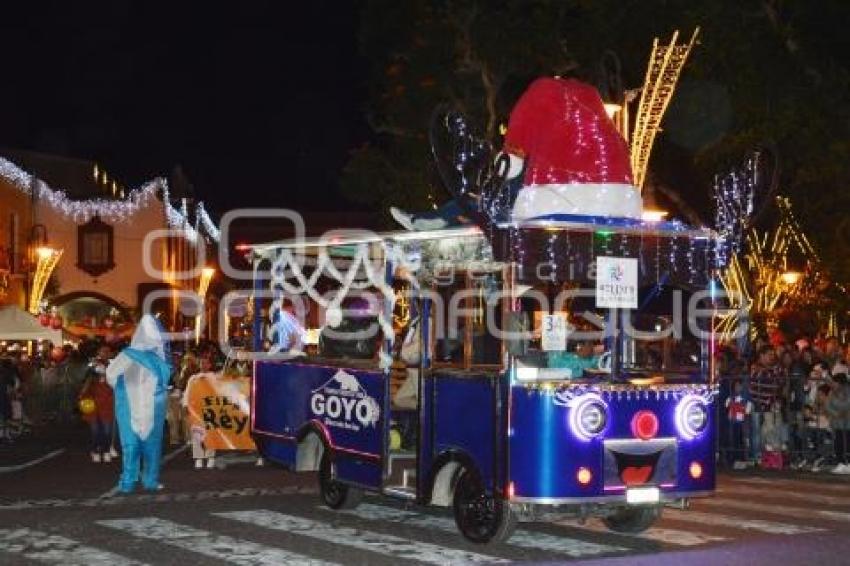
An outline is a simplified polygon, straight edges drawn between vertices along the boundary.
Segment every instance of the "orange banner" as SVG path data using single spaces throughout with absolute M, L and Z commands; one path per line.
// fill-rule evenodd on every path
M 189 417 L 193 431 L 203 431 L 203 443 L 206 448 L 217 450 L 257 450 L 250 434 L 250 377 L 227 377 L 213 373 L 204 373 L 192 377 L 189 381 L 185 392 Z

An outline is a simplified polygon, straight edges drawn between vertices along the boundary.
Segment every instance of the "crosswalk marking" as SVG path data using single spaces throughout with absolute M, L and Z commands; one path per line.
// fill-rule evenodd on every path
M 283 564 L 290 566 L 323 566 L 335 564 L 289 551 L 223 535 L 219 535 L 156 517 L 141 517 L 143 518 L 99 520 L 96 524 L 125 532 L 133 536 L 156 541 L 209 557 L 244 566 L 278 565 Z
M 51 564 L 90 566 L 144 566 L 145 563 L 130 559 L 114 553 L 83 545 L 77 541 L 61 536 L 27 528 L 0 529 L 0 552 L 20 555 L 30 560 Z
M 595 555 L 625 552 L 627 548 L 611 545 L 589 542 L 571 538 L 524 530 L 518 530 L 508 539 L 507 544 L 520 547 L 548 551 L 575 557 L 582 557 Z M 369 520 L 386 521 L 458 534 L 457 527 L 452 519 L 423 514 L 387 506 L 368 504 L 362 504 L 355 509 L 342 512 Z
M 850 513 L 819 509 L 792 507 L 784 505 L 759 503 L 726 498 L 709 498 L 704 500 L 700 501 L 699 505 L 703 505 L 711 507 L 719 507 L 779 515 L 789 516 L 793 518 L 802 518 L 807 515 L 835 521 L 850 522 Z
M 664 516 L 675 521 L 688 522 L 738 529 L 756 531 L 777 535 L 790 535 L 817 532 L 825 530 L 821 528 L 770 521 L 753 519 L 745 519 L 740 517 L 689 510 L 684 511 L 671 509 L 664 512 Z
M 116 506 L 128 504 L 147 503 L 164 503 L 258 496 L 273 496 L 299 494 L 318 494 L 318 488 L 294 485 L 280 488 L 244 488 L 227 490 L 144 494 L 138 494 L 122 496 L 86 498 L 21 500 L 5 502 L 0 498 L 0 512 L 48 508 L 97 507 Z
M 787 479 L 756 477 L 738 477 L 728 478 L 731 483 L 753 484 L 775 490 L 779 486 L 792 486 L 796 489 L 804 488 L 819 491 L 823 490 L 828 492 L 837 491 L 845 494 L 850 493 L 850 484 L 845 477 L 837 476 L 831 476 L 830 479 L 835 481 L 831 483 L 800 479 Z
M 444 565 L 448 563 L 506 563 L 510 561 L 495 557 L 408 539 L 396 536 L 347 527 L 330 525 L 326 523 L 267 510 L 255 510 L 212 513 L 216 516 L 275 530 L 283 531 L 357 549 L 366 550 L 401 559 L 411 559 L 432 564 Z
M 728 539 L 725 537 L 696 532 L 656 527 L 652 527 L 640 533 L 631 534 L 627 533 L 616 533 L 620 536 L 624 536 L 655 541 L 662 543 L 680 546 L 697 546 L 713 542 L 720 542 Z M 609 529 L 598 519 L 589 519 L 582 525 L 576 519 L 555 520 L 555 524 L 576 528 L 589 530 L 600 533 L 610 533 Z
M 754 487 L 734 486 L 722 487 L 717 489 L 717 493 L 723 494 L 746 495 L 759 495 L 765 497 L 776 497 L 803 500 L 808 503 L 819 503 L 829 505 L 850 505 L 850 497 L 844 497 L 836 495 L 828 495 L 813 493 L 805 489 L 798 491 L 793 490 L 771 491 Z M 847 492 L 850 493 L 850 487 Z

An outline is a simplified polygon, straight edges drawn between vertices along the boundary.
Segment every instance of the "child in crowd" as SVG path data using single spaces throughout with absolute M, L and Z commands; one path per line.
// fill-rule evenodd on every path
M 86 411 L 82 411 L 82 418 L 88 423 L 91 433 L 91 460 L 95 463 L 105 462 L 110 463 L 112 459 L 111 448 L 114 413 L 114 402 L 113 391 L 106 379 L 106 368 L 102 365 L 94 365 L 89 367 L 86 377 L 79 396 L 81 408 L 87 406 L 82 400 L 89 400 L 93 407 L 89 404 Z
M 730 444 L 727 453 L 727 464 L 737 470 L 747 468 L 746 461 L 745 430 L 753 410 L 753 404 L 743 392 L 743 385 L 739 379 L 732 383 L 732 393 L 725 403 L 729 425 L 729 436 Z

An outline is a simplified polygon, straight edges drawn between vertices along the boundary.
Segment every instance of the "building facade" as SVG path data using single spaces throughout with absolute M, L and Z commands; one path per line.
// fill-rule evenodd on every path
M 188 300 L 210 276 L 218 232 L 201 204 L 192 207 L 188 197 L 173 199 L 167 179 L 155 179 L 132 191 L 120 184 L 95 163 L 36 154 L 36 158 L 17 152 L 15 157 L 38 170 L 30 171 L 11 160 L 0 157 L 0 271 L 7 281 L 0 300 L 26 308 L 58 312 L 67 331 L 79 337 L 90 335 L 112 336 L 129 334 L 134 322 L 146 309 L 158 315 L 168 330 L 194 329 L 198 301 Z M 43 289 L 39 291 L 39 278 L 46 257 L 58 258 Z M 73 189 L 61 190 L 50 185 L 43 178 L 52 177 L 54 182 L 73 182 Z M 202 330 L 210 333 L 209 318 Z

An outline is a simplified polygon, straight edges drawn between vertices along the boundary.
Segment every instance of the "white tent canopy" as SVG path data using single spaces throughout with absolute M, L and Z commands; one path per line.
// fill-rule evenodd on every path
M 62 331 L 43 327 L 35 317 L 18 307 L 13 306 L 0 306 L 0 340 L 48 340 L 58 345 L 62 345 Z

